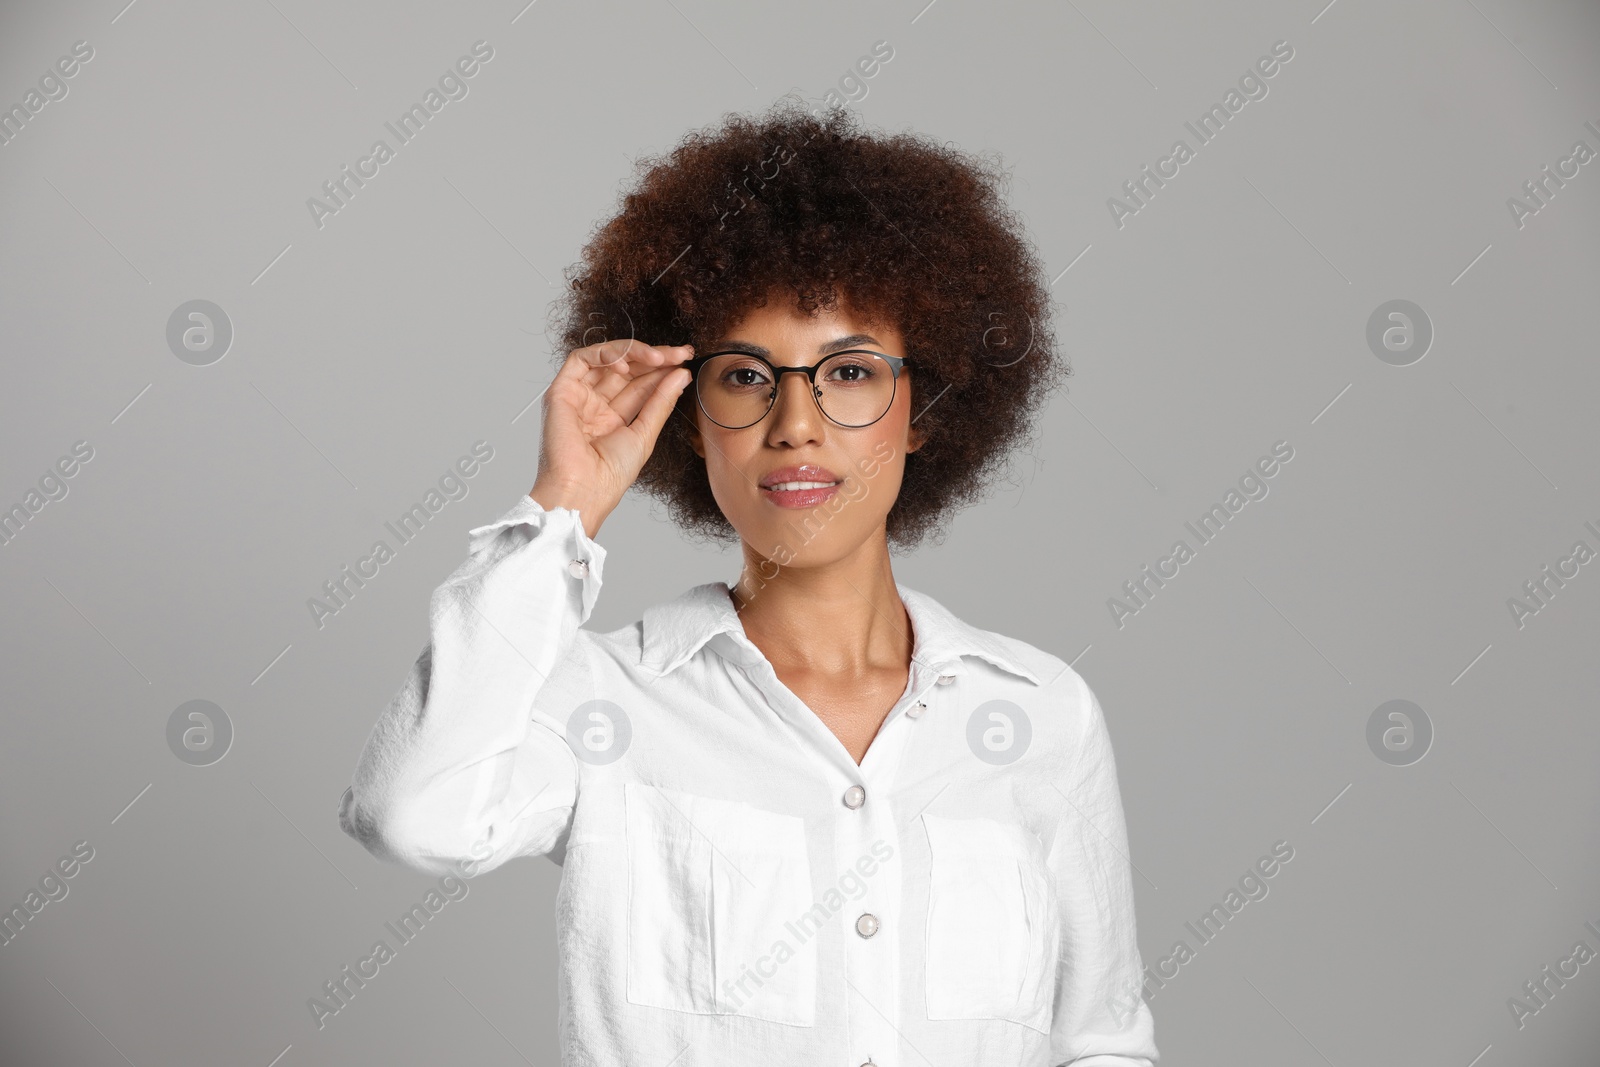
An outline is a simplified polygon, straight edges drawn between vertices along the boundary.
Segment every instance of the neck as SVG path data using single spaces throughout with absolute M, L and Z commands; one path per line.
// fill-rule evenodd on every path
M 894 581 L 885 540 L 870 540 L 845 557 L 817 566 L 780 566 L 744 544 L 744 570 L 730 593 L 747 636 L 777 669 L 809 670 L 846 675 L 889 666 L 908 667 L 915 642 L 911 623 Z

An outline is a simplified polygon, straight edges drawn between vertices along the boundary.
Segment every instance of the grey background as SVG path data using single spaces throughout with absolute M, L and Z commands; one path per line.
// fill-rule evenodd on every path
M 476 882 L 320 1031 L 306 1003 L 435 880 L 375 861 L 338 830 L 335 807 L 371 725 L 426 639 L 427 594 L 464 556 L 467 530 L 508 509 L 536 474 L 539 393 L 553 370 L 545 313 L 591 226 L 611 211 L 637 157 L 669 149 L 684 132 L 798 89 L 813 105 L 879 39 L 896 52 L 852 105 L 872 127 L 917 130 L 1006 160 L 1013 199 L 1049 267 L 1073 380 L 1051 403 L 1036 450 L 939 544 L 897 560 L 897 577 L 979 625 L 1021 637 L 1076 663 L 1107 709 L 1129 822 L 1142 954 L 1152 964 L 1279 839 L 1295 858 L 1150 1001 L 1164 1064 L 1590 1063 L 1600 1040 L 1600 962 L 1590 964 L 1519 1030 L 1506 1002 L 1600 924 L 1595 638 L 1600 629 L 1600 563 L 1591 563 L 1519 630 L 1505 602 L 1600 522 L 1594 328 L 1600 162 L 1591 163 L 1519 230 L 1505 202 L 1600 123 L 1600 12 L 1591 4 L 1499 0 L 1177 3 L 720 5 L 704 3 L 219 4 L 7 4 L 0 22 L 0 101 L 9 108 L 79 39 L 96 54 L 0 157 L 0 502 L 9 508 L 80 438 L 96 455 L 0 554 L 5 637 L 0 793 L 0 901 L 8 910 L 79 839 L 96 855 L 0 956 L 0 1042 L 7 1065 L 554 1063 L 553 864 L 522 860 Z M 693 583 L 736 576 L 736 556 L 687 544 L 648 502 L 630 498 L 604 527 L 608 586 L 590 625 L 610 630 Z M 480 438 L 496 450 L 471 487 L 319 630 L 305 604 Z M 480 38 L 496 51 L 469 86 L 320 230 L 304 204 Z M 1296 450 L 1269 487 L 1120 630 L 1105 604 L 1280 439 Z M 1120 230 L 1105 205 L 1280 39 L 1296 51 L 1268 87 Z M 1436 330 L 1425 359 L 1395 368 L 1367 349 L 1367 316 L 1391 298 L 1419 303 Z M 224 359 L 196 368 L 167 349 L 167 317 L 193 298 L 220 304 L 236 333 Z M 1423 707 L 1436 734 L 1421 762 L 1390 767 L 1367 748 L 1368 716 L 1397 697 Z M 168 716 L 194 698 L 221 705 L 236 733 L 221 762 L 190 767 L 167 748 Z

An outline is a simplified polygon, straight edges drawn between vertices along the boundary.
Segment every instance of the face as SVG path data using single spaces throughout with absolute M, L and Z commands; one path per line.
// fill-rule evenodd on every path
M 906 454 L 922 445 L 922 436 L 911 424 L 911 363 L 903 365 L 888 412 L 865 427 L 843 427 L 823 414 L 806 379 L 798 373 L 782 374 L 772 409 L 758 423 L 732 430 L 711 421 L 696 403 L 690 443 L 705 462 L 713 496 L 750 553 L 780 566 L 811 567 L 830 563 L 883 542 L 886 517 L 900 490 Z M 755 309 L 706 346 L 697 346 L 696 355 L 731 350 L 757 351 L 778 366 L 814 365 L 831 353 L 847 349 L 863 349 L 905 358 L 902 336 L 892 326 L 858 317 L 843 307 L 807 317 L 794 306 L 792 297 L 775 296 L 763 307 Z M 798 482 L 838 483 L 823 489 L 774 489 L 769 486 Z

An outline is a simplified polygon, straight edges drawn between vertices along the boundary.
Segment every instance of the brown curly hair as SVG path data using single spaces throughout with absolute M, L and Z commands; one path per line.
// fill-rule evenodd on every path
M 725 115 L 721 127 L 690 132 L 666 157 L 642 157 L 638 184 L 622 196 L 620 211 L 596 231 L 566 275 L 570 287 L 551 311 L 561 342 L 558 364 L 572 348 L 630 336 L 652 345 L 696 344 L 698 352 L 774 292 L 792 292 L 801 313 L 847 307 L 872 321 L 892 323 L 903 337 L 911 380 L 913 417 L 926 442 L 907 456 L 901 490 L 886 519 L 886 537 L 893 547 L 911 548 L 931 533 L 941 540 L 946 516 L 977 499 L 1017 445 L 1031 442 L 1035 418 L 1049 393 L 1073 371 L 1056 353 L 1044 269 L 1002 196 L 1006 176 L 999 165 L 916 134 L 864 134 L 849 110 L 813 111 L 794 94 L 779 98 L 764 116 Z M 710 541 L 738 540 L 714 499 L 703 462 L 689 444 L 695 403 L 693 387 L 686 389 L 634 484 L 663 502 L 684 531 Z

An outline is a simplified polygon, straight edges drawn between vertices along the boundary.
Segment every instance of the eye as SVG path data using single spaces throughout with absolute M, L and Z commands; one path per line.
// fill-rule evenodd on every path
M 881 361 L 871 356 L 847 355 L 833 358 L 826 371 L 826 380 L 842 384 L 853 384 L 864 383 L 876 377 L 882 372 Z
M 770 383 L 770 376 L 765 366 L 758 361 L 751 359 L 740 360 L 736 357 L 728 357 L 728 365 L 718 368 L 717 380 L 722 386 L 740 389 L 749 389 Z

